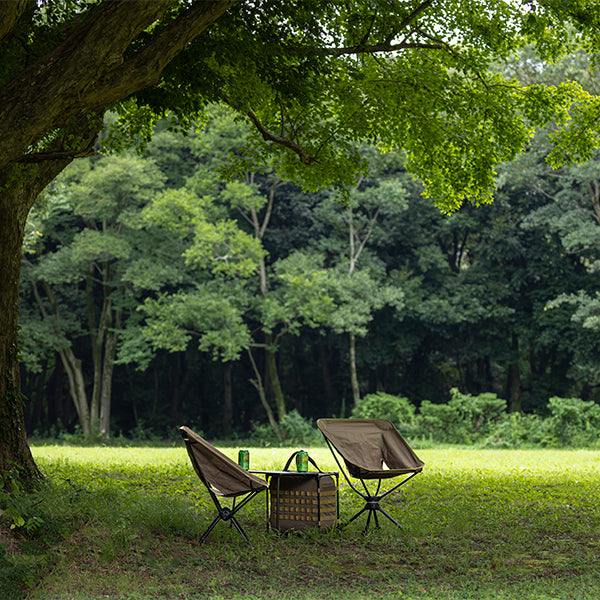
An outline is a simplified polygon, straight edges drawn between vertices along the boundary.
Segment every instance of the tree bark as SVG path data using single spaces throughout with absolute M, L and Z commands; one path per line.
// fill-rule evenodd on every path
M 22 196 L 0 194 L 0 259 L 2 266 L 0 270 L 0 453 L 0 475 L 9 475 L 4 478 L 3 484 L 8 487 L 8 477 L 20 479 L 30 486 L 39 474 L 26 441 L 24 426 L 23 404 L 20 389 L 18 337 L 17 328 L 21 255 L 21 248 L 26 217 L 28 208 L 25 189 Z
M 353 404 L 356 409 L 360 402 L 360 389 L 358 379 L 356 364 L 356 339 L 354 333 L 350 331 L 349 338 L 349 353 L 350 367 L 351 383 L 353 398 Z
M 27 444 L 24 422 L 23 404 L 20 388 L 18 323 L 19 287 L 21 260 L 21 249 L 27 216 L 33 202 L 41 191 L 66 165 L 54 161 L 42 167 L 35 165 L 16 172 L 11 165 L 0 170 L 0 262 L 0 356 L 0 472 L 5 486 L 10 478 L 19 479 L 26 488 L 31 488 L 40 474 Z
M 223 419 L 222 423 L 223 427 L 223 434 L 226 438 L 230 435 L 232 427 L 233 417 L 233 395 L 232 372 L 233 366 L 231 362 L 228 362 L 223 364 L 224 370 L 224 400 Z
M 268 420 L 279 441 L 283 441 L 283 438 L 279 424 L 267 399 L 265 389 L 262 378 L 253 356 L 250 346 L 247 350 L 253 370 L 255 374 L 255 379 L 250 380 L 252 384 L 258 392 L 261 403 L 267 415 Z

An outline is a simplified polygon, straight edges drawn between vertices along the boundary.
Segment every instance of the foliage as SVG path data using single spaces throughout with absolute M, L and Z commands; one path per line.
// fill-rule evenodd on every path
M 527 447 L 597 447 L 600 436 L 600 406 L 594 402 L 584 401 L 578 398 L 550 398 L 548 404 L 550 413 L 546 418 L 535 414 L 505 413 L 506 402 L 489 393 L 472 396 L 452 389 L 452 399 L 446 404 L 434 404 L 425 400 L 421 405 L 415 420 L 415 425 L 408 433 L 414 439 L 432 440 L 439 443 L 476 444 L 485 446 L 514 448 Z
M 517 448 L 540 447 L 545 446 L 548 440 L 548 435 L 549 423 L 547 418 L 543 418 L 535 414 L 527 414 L 516 412 L 507 414 L 496 423 L 492 429 L 491 435 L 483 442 L 483 446 L 505 448 Z
M 252 421 L 264 422 L 251 382 L 258 380 L 247 355 L 251 350 L 269 402 L 273 400 L 263 352 L 273 352 L 285 409 L 294 406 L 308 419 L 347 412 L 350 382 L 343 378 L 352 360 L 347 338 L 356 335 L 357 397 L 379 389 L 408 396 L 415 405 L 432 401 L 429 419 L 449 421 L 453 415 L 442 415 L 452 387 L 476 396 L 488 390 L 505 399 L 511 410 L 546 415 L 551 395 L 597 401 L 600 359 L 596 322 L 596 162 L 550 173 L 544 161 L 548 151 L 547 131 L 536 137 L 520 162 L 502 166 L 495 203 L 477 208 L 466 206 L 446 217 L 421 197 L 422 188 L 407 174 L 405 153 L 380 154 L 375 146 L 359 146 L 370 171 L 343 198 L 338 190 L 309 194 L 278 180 L 275 162 L 245 151 L 252 134 L 234 113 L 219 106 L 208 106 L 200 133 L 190 128 L 186 137 L 171 132 L 171 120 L 160 121 L 144 157 L 123 156 L 82 161 L 51 187 L 32 217 L 23 276 L 21 323 L 27 369 L 23 376 L 29 401 L 27 428 L 50 431 L 57 415 L 72 432 L 75 415 L 62 407 L 60 353 L 71 349 L 90 354 L 82 277 L 91 266 L 90 257 L 109 259 L 114 277 L 107 286 L 120 311 L 111 428 L 135 436 L 141 419 L 164 436 L 170 423 L 192 417 L 212 436 L 247 436 Z M 129 211 L 119 234 L 81 233 L 81 220 L 73 212 L 73 197 L 88 221 L 95 205 L 85 199 L 85 187 L 93 184 L 99 213 L 120 206 L 115 180 L 135 199 L 139 186 L 142 211 Z M 578 55 L 548 68 L 528 51 L 502 68 L 508 75 L 548 83 L 583 75 L 589 65 Z M 42 318 L 29 290 L 35 274 L 52 279 L 62 311 Z M 237 157 L 240 180 L 224 181 L 220 168 L 231 155 Z M 233 399 L 225 400 L 222 369 L 233 371 Z M 235 424 L 223 425 L 230 401 L 242 417 Z M 476 424 L 451 439 L 481 439 Z M 89 388 L 91 372 L 84 360 L 83 373 Z
M 451 391 L 451 399 L 447 404 L 439 405 L 426 401 L 421 404 L 419 414 L 419 425 L 423 431 L 429 431 L 431 436 L 439 442 L 470 443 L 488 434 L 492 425 L 499 420 L 506 408 L 506 401 L 499 398 L 494 393 L 486 393 L 475 396 L 462 393 L 454 387 Z
M 322 441 L 321 435 L 314 426 L 308 419 L 303 418 L 297 410 L 293 409 L 286 414 L 281 423 L 281 428 L 284 435 L 284 441 L 289 444 L 302 445 L 313 445 L 317 441 Z
M 318 444 L 323 442 L 322 436 L 311 421 L 302 417 L 296 408 L 286 413 L 281 422 L 280 426 L 283 439 L 279 440 L 270 426 L 253 423 L 250 438 L 251 443 L 261 447 L 271 447 L 295 445 L 300 446 L 306 446 Z
M 35 514 L 34 508 L 40 501 L 38 495 L 24 492 L 19 486 L 16 478 L 9 479 L 7 483 L 0 477 L 0 518 L 5 518 L 9 520 L 11 530 L 17 529 L 21 529 L 29 533 L 35 533 L 43 523 L 43 519 Z
M 382 392 L 378 392 L 373 394 L 369 394 L 361 398 L 359 405 L 352 411 L 352 418 L 362 418 L 366 419 L 377 418 L 390 420 L 401 432 L 411 432 L 415 421 L 415 407 L 408 398 L 396 396 Z
M 547 445 L 579 447 L 586 447 L 597 444 L 600 436 L 600 406 L 593 402 L 587 402 L 577 398 L 564 398 L 554 397 L 549 399 L 549 407 L 551 414 L 549 418 L 548 439 Z
M 564 126 L 553 162 L 565 161 L 565 154 L 587 159 L 599 138 L 595 129 L 597 100 L 574 81 L 523 84 L 495 67 L 529 42 L 543 60 L 554 61 L 573 47 L 596 48 L 594 6 L 549 1 L 539 6 L 492 0 L 482 9 L 470 0 L 414 1 L 391 4 L 386 0 L 373 0 L 341 4 L 304 0 L 268 5 L 222 0 L 218 2 L 120 3 L 79 0 L 69 2 L 3 3 L 1 94 L 6 117 L 0 121 L 2 200 L 0 221 L 13 238 L 5 246 L 10 285 L 2 286 L 3 300 L 11 307 L 3 357 L 16 342 L 17 305 L 11 295 L 17 291 L 19 251 L 27 214 L 38 192 L 75 158 L 91 152 L 105 112 L 114 107 L 120 115 L 103 144 L 121 150 L 129 143 L 144 149 L 159 118 L 169 115 L 168 130 L 190 131 L 197 120 L 207 120 L 207 104 L 222 101 L 254 127 L 227 173 L 248 172 L 248 164 L 264 166 L 309 191 L 336 186 L 347 199 L 359 179 L 367 173 L 368 162 L 358 149 L 365 140 L 382 152 L 405 151 L 407 169 L 422 180 L 425 195 L 446 213 L 471 202 L 477 205 L 492 201 L 497 163 L 509 161 L 525 149 L 536 126 L 552 121 Z M 197 245 L 185 256 L 190 264 L 220 259 L 229 271 L 230 247 L 235 260 L 252 244 L 232 220 L 195 222 L 197 235 L 210 246 Z M 84 270 L 131 258 L 131 244 L 110 232 L 85 232 L 58 259 Z M 100 374 L 97 350 L 93 379 L 111 381 L 122 316 L 132 308 L 130 290 L 122 290 L 121 304 L 103 320 L 107 327 L 91 334 L 93 341 L 108 340 L 106 369 Z M 507 308 L 490 302 L 458 303 L 430 302 L 429 315 L 467 307 L 470 326 L 508 314 Z M 355 364 L 355 335 L 364 335 L 370 307 L 353 293 L 344 296 L 363 306 L 357 323 L 350 323 L 353 396 L 359 398 Z M 134 323 L 122 345 L 121 363 L 148 366 L 149 355 L 140 351 L 140 337 L 132 334 Z M 230 206 L 255 210 L 257 198 L 234 184 L 228 191 L 239 199 Z M 71 389 L 86 432 L 92 428 L 84 414 L 83 381 Z M 60 361 L 72 360 L 70 379 L 82 379 L 77 355 L 63 347 Z M 109 389 L 102 398 L 101 431 L 109 435 Z M 278 339 L 265 339 L 266 361 L 272 375 Z M 92 220 L 94 209 L 93 194 L 81 200 L 81 218 Z M 285 413 L 285 402 L 275 375 L 271 378 L 281 416 Z M 278 323 L 286 331 L 298 323 L 297 314 Z M 471 288 L 473 301 L 487 287 L 479 280 Z M 94 386 L 90 411 L 96 421 L 98 386 Z M 14 364 L 0 364 L 5 375 L 17 371 Z M 252 270 L 253 261 L 242 261 L 241 271 Z M 105 216 L 120 203 L 103 206 Z M 41 378 L 47 366 L 35 365 Z M 21 422 L 16 424 L 15 433 L 24 432 Z M 39 339 L 52 343 L 46 331 Z M 170 181 L 182 182 L 181 172 Z M 148 259 L 140 262 L 151 271 Z M 132 224 L 127 217 L 119 225 Z

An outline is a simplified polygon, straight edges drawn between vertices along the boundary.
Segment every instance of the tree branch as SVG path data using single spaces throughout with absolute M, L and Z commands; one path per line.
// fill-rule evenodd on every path
M 247 114 L 265 141 L 270 141 L 282 146 L 290 149 L 297 154 L 301 162 L 307 165 L 313 164 L 317 161 L 316 157 L 309 155 L 304 148 L 297 143 L 287 137 L 271 133 L 267 129 L 257 116 L 253 111 L 249 111 Z
M 336 56 L 364 54 L 384 53 L 413 48 L 435 50 L 442 50 L 445 46 L 437 43 L 403 42 L 393 44 L 387 40 L 378 44 L 374 44 L 361 46 L 334 48 L 329 48 L 324 50 L 324 54 Z
M 336 56 L 363 54 L 368 53 L 391 52 L 399 50 L 411 48 L 428 49 L 442 49 L 446 46 L 439 41 L 433 44 L 420 43 L 416 42 L 400 42 L 393 45 L 392 41 L 397 33 L 407 27 L 417 19 L 417 17 L 433 4 L 436 0 L 425 0 L 411 12 L 387 38 L 381 42 L 376 44 L 367 44 L 373 24 L 372 20 L 367 31 L 360 43 L 355 46 L 351 46 L 339 48 L 330 48 L 325 50 L 325 54 Z M 423 35 L 423 31 L 417 30 Z
M 223 13 L 242 0 L 213 0 L 209 2 L 201 1 L 194 4 L 161 32 L 133 58 L 121 64 L 108 76 L 102 82 L 102 90 L 97 91 L 102 104 L 122 98 L 142 89 L 154 85 L 159 81 L 162 71 L 171 60 L 188 44 L 203 31 L 210 27 Z
M 32 0 L 14 0 L 6 1 L 7 0 L 0 2 L 0 41 L 2 40 L 10 33 L 24 13 L 28 5 L 32 5 L 36 2 Z
M 189 9 L 167 25 L 152 38 L 131 59 L 124 58 L 133 41 L 166 13 L 176 0 L 106 0 L 100 3 L 81 20 L 64 42 L 29 67 L 15 74 L 11 81 L 0 88 L 0 157 L 7 162 L 15 161 L 50 131 L 63 128 L 72 116 L 98 109 L 157 83 L 165 66 L 191 41 L 239 0 L 198 0 L 192 3 Z M 19 125 L 19 136 L 14 135 L 15 125 Z

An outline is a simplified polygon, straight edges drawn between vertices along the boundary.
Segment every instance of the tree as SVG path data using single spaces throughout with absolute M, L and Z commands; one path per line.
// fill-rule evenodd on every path
M 145 212 L 148 220 L 173 232 L 188 244 L 184 254 L 189 268 L 196 268 L 198 277 L 191 288 L 145 301 L 144 310 L 147 316 L 147 337 L 154 346 L 176 351 L 183 350 L 192 336 L 198 336 L 200 349 L 212 352 L 215 359 L 230 365 L 245 350 L 252 367 L 251 382 L 258 394 L 271 426 L 278 437 L 287 409 L 277 365 L 277 350 L 283 336 L 291 332 L 298 334 L 301 324 L 315 325 L 327 313 L 328 299 L 314 282 L 324 275 L 322 268 L 293 255 L 273 261 L 264 250 L 263 243 L 276 202 L 281 202 L 280 192 L 283 183 L 272 167 L 253 165 L 246 159 L 241 181 L 223 182 L 218 176 L 230 154 L 239 155 L 247 140 L 248 128 L 237 122 L 233 113 L 215 107 L 208 123 L 192 143 L 199 161 L 185 188 L 156 198 Z M 231 398 L 225 398 L 226 411 L 231 403 Z M 264 361 L 264 375 L 260 363 Z
M 43 220 L 35 256 L 31 250 L 23 274 L 30 286 L 41 315 L 42 325 L 48 324 L 54 335 L 52 339 L 68 377 L 70 394 L 75 406 L 82 432 L 88 437 L 94 430 L 109 438 L 112 379 L 120 336 L 131 319 L 136 320 L 136 303 L 134 295 L 143 272 L 146 281 L 141 287 L 152 286 L 150 269 L 157 264 L 155 251 L 157 238 L 151 246 L 149 237 L 143 239 L 136 233 L 136 222 L 143 207 L 164 187 L 162 174 L 151 160 L 124 155 L 77 162 L 61 176 L 57 194 L 50 189 L 48 193 L 50 205 L 47 218 Z M 92 383 L 89 398 L 85 378 L 86 364 L 77 350 L 76 341 L 85 330 L 90 338 Z M 30 329 L 26 345 L 36 344 L 36 332 Z M 68 230 L 64 225 L 75 217 L 76 221 Z M 65 283 L 70 287 L 61 289 Z
M 335 333 L 347 333 L 349 344 L 349 364 L 353 406 L 357 407 L 360 400 L 360 388 L 357 369 L 356 336 L 364 337 L 367 333 L 367 327 L 375 312 L 387 304 L 399 307 L 402 303 L 402 291 L 400 287 L 387 285 L 385 269 L 368 258 L 365 250 L 373 232 L 377 230 L 380 213 L 389 213 L 396 209 L 400 212 L 406 205 L 405 190 L 397 178 L 385 178 L 385 169 L 389 167 L 386 160 L 377 160 L 377 155 L 373 156 L 373 149 L 364 148 L 363 153 L 370 156 L 369 179 L 361 178 L 356 188 L 349 191 L 346 203 L 342 204 L 332 193 L 315 209 L 332 229 L 332 235 L 314 241 L 313 245 L 328 254 L 328 290 L 334 301 L 335 309 L 327 320 Z M 366 266 L 359 269 L 358 265 L 362 255 L 361 266 L 366 262 Z
M 0 116 L 3 141 L 0 145 L 0 237 L 3 241 L 0 276 L 0 398 L 0 475 L 6 476 L 17 471 L 25 485 L 31 485 L 38 473 L 26 442 L 19 386 L 17 329 L 20 252 L 27 215 L 39 193 L 76 157 L 89 153 L 102 125 L 102 117 L 108 105 L 158 82 L 165 66 L 195 38 L 233 5 L 233 1 L 199 2 L 187 7 L 168 1 L 126 2 L 104 2 L 97 4 L 51 2 L 39 3 L 29 0 L 18 0 L 0 5 L 0 36 L 3 67 L 0 82 Z
M 106 109 L 117 104 L 123 115 L 121 131 L 127 137 L 147 137 L 156 117 L 170 110 L 184 127 L 202 111 L 206 101 L 223 100 L 256 125 L 258 146 L 276 156 L 282 177 L 303 180 L 306 186 L 351 185 L 363 166 L 353 144 L 359 139 L 375 140 L 385 148 L 406 148 L 411 170 L 423 179 L 430 196 L 450 210 L 467 198 L 490 200 L 495 163 L 513 158 L 527 141 L 533 121 L 545 121 L 566 108 L 577 89 L 523 87 L 487 70 L 492 61 L 510 53 L 526 39 L 537 38 L 546 56 L 560 52 L 567 25 L 562 23 L 563 3 L 543 3 L 540 8 L 497 0 L 485 2 L 485 11 L 470 0 L 410 0 L 402 3 L 383 0 L 343 3 L 302 0 L 260 3 L 231 0 L 196 1 L 156 0 L 87 2 L 83 0 L 17 0 L 0 3 L 0 237 L 3 241 L 0 280 L 0 473 L 21 469 L 24 481 L 30 481 L 37 471 L 27 447 L 19 395 L 17 325 L 20 252 L 27 215 L 37 196 L 73 159 L 91 152 Z M 115 146 L 124 138 L 112 137 Z

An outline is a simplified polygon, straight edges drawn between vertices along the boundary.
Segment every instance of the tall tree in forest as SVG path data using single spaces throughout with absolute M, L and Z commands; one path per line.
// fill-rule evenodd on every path
M 171 110 L 184 126 L 198 117 L 207 101 L 224 100 L 255 125 L 263 149 L 278 155 L 282 177 L 301 179 L 309 186 L 352 183 L 362 166 L 353 143 L 359 139 L 377 140 L 385 149 L 404 147 L 409 155 L 409 168 L 424 180 L 429 193 L 442 207 L 455 208 L 466 198 L 490 200 L 495 163 L 513 158 L 528 140 L 532 123 L 549 119 L 569 105 L 574 87 L 558 89 L 524 87 L 488 71 L 488 65 L 535 37 L 546 55 L 557 54 L 566 38 L 569 15 L 563 3 L 519 4 L 496 0 L 473 4 L 471 0 L 411 0 L 404 2 L 377 0 L 343 3 L 308 0 L 252 2 L 237 0 L 121 0 L 109 1 L 17 0 L 0 4 L 0 237 L 3 241 L 0 280 L 0 474 L 19 468 L 26 482 L 37 472 L 26 443 L 19 388 L 17 327 L 20 250 L 28 212 L 40 191 L 74 159 L 91 151 L 107 107 L 120 104 L 124 137 L 148 136 L 154 117 Z
M 53 199 L 52 189 L 47 192 L 50 207 L 48 217 L 41 225 L 43 233 L 38 239 L 35 254 L 30 247 L 23 274 L 30 286 L 43 321 L 51 322 L 57 348 L 64 369 L 68 377 L 70 394 L 75 406 L 82 432 L 88 437 L 95 430 L 106 438 L 110 433 L 110 418 L 112 379 L 120 333 L 126 326 L 131 311 L 135 317 L 134 281 L 140 281 L 140 270 L 150 280 L 147 265 L 154 253 L 149 238 L 145 239 L 136 234 L 136 219 L 144 206 L 164 187 L 162 174 L 151 160 L 124 155 L 77 162 L 60 177 L 58 200 Z M 87 363 L 76 349 L 76 338 L 87 330 L 91 352 L 91 387 L 86 382 Z M 35 342 L 35 329 L 30 331 L 28 345 Z M 85 306 L 83 315 L 78 309 Z M 151 285 L 148 280 L 143 287 Z
M 251 379 L 273 430 L 280 436 L 280 426 L 288 410 L 278 372 L 277 351 L 282 337 L 290 332 L 298 332 L 301 323 L 314 325 L 327 311 L 327 300 L 314 283 L 315 276 L 308 263 L 289 259 L 271 260 L 262 246 L 276 202 L 286 200 L 279 192 L 282 182 L 275 170 L 267 164 L 251 164 L 249 154 L 244 156 L 244 168 L 236 164 L 242 180 L 223 182 L 218 175 L 227 168 L 231 158 L 239 157 L 247 142 L 249 128 L 238 122 L 232 112 L 214 106 L 209 121 L 201 134 L 193 138 L 192 143 L 199 164 L 185 187 L 156 198 L 145 211 L 146 219 L 178 235 L 188 246 L 184 255 L 189 268 L 199 270 L 194 285 L 173 294 L 147 300 L 144 306 L 148 339 L 156 347 L 182 351 L 191 335 L 199 337 L 201 350 L 212 350 L 214 358 L 229 364 L 244 351 L 248 356 L 253 372 Z M 315 312 L 315 305 L 320 302 L 323 308 Z M 231 399 L 226 398 L 226 410 Z
M 315 210 L 331 230 L 330 236 L 311 241 L 311 246 L 326 254 L 326 266 L 328 270 L 329 292 L 334 299 L 335 308 L 327 320 L 334 332 L 346 334 L 348 338 L 350 380 L 354 407 L 358 406 L 360 399 L 360 388 L 357 367 L 356 338 L 367 336 L 369 322 L 373 319 L 374 313 L 387 304 L 398 308 L 402 303 L 402 290 L 397 286 L 387 284 L 385 271 L 369 252 L 368 244 L 379 225 L 378 220 L 382 211 L 389 218 L 395 211 L 397 218 L 406 206 L 406 192 L 396 173 L 388 178 L 385 172 L 389 167 L 388 161 L 379 159 L 373 148 L 363 148 L 363 154 L 369 158 L 369 176 L 360 179 L 356 188 L 349 191 L 347 201 L 343 204 L 335 194 L 329 194 Z

